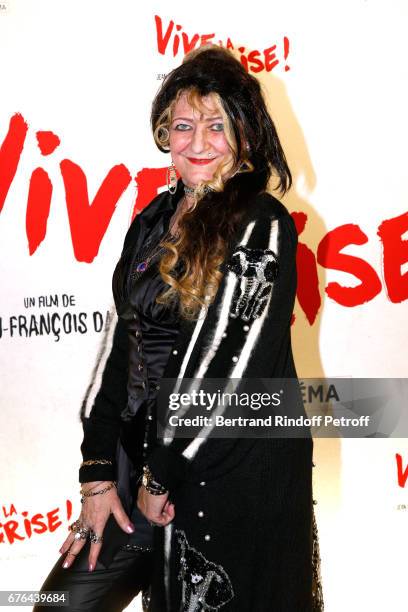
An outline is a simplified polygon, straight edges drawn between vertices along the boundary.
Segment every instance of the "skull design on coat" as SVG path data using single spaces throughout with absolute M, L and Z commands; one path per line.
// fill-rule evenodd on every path
M 189 545 L 184 531 L 180 530 L 175 531 L 180 552 L 180 571 L 178 577 L 182 582 L 182 606 L 179 612 L 218 611 L 225 604 L 234 597 L 232 586 L 229 578 L 225 570 L 221 566 L 209 561 L 196 549 Z
M 269 249 L 251 249 L 244 246 L 239 246 L 232 255 L 227 264 L 228 269 L 237 275 L 238 279 L 237 285 L 234 292 L 230 314 L 231 317 L 236 318 L 240 316 L 243 321 L 250 321 L 260 316 L 265 308 L 268 298 L 272 290 L 272 285 L 278 274 L 278 262 L 275 253 Z

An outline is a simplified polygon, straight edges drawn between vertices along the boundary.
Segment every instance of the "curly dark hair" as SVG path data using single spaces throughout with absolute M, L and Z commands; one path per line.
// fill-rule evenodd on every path
M 221 47 L 210 45 L 195 50 L 186 55 L 182 63 L 166 76 L 152 104 L 151 125 L 156 144 L 161 151 L 169 152 L 169 131 L 174 106 L 181 94 L 186 93 L 192 105 L 201 98 L 213 96 L 226 120 L 226 134 L 234 159 L 235 173 L 217 182 L 206 182 L 212 189 L 206 190 L 198 188 L 196 205 L 193 210 L 185 213 L 179 222 L 179 237 L 176 243 L 165 243 L 168 248 L 160 263 L 160 273 L 171 288 L 157 299 L 163 303 L 172 301 L 179 294 L 182 315 L 188 318 L 194 318 L 201 306 L 210 304 L 213 299 L 222 276 L 218 268 L 225 257 L 229 242 L 242 218 L 256 195 L 266 190 L 272 173 L 277 175 L 278 181 L 277 188 L 283 195 L 292 185 L 292 177 L 274 124 L 266 107 L 260 84 L 256 78 L 247 72 L 231 52 Z M 184 264 L 184 274 L 177 279 L 173 271 L 180 258 Z

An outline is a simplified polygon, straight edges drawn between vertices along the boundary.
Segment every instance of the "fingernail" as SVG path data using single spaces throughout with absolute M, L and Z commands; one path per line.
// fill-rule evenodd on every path
M 89 571 L 92 572 L 94 568 L 94 565 L 93 564 L 89 564 Z
M 62 567 L 65 569 L 69 567 L 69 565 L 67 561 L 64 562 Z
M 133 533 L 135 529 L 133 525 L 131 523 L 126 526 L 126 528 L 127 532 L 132 533 Z

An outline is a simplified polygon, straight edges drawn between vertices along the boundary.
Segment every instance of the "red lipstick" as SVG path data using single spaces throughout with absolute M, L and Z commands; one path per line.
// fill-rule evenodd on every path
M 192 163 L 198 165 L 205 165 L 215 160 L 211 159 L 207 159 L 193 158 L 188 157 L 187 159 Z

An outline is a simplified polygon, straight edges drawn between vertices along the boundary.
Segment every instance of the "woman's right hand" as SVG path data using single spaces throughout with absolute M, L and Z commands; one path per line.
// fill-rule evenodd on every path
M 80 525 L 91 530 L 99 537 L 103 536 L 104 528 L 111 513 L 113 514 L 118 524 L 125 532 L 129 534 L 133 532 L 134 528 L 123 508 L 123 507 L 114 485 L 110 490 L 105 493 L 84 498 L 82 506 L 82 510 L 78 520 Z M 70 532 L 69 536 L 65 540 L 60 550 L 60 554 L 68 553 L 63 564 L 63 568 L 68 568 L 74 563 L 75 557 L 81 550 L 87 541 L 86 539 L 75 539 L 75 532 Z M 89 571 L 93 571 L 95 567 L 103 543 L 91 543 L 89 558 Z M 112 484 L 111 481 L 92 481 L 94 482 L 83 483 L 82 488 L 84 492 L 94 490 L 95 492 L 104 488 Z

